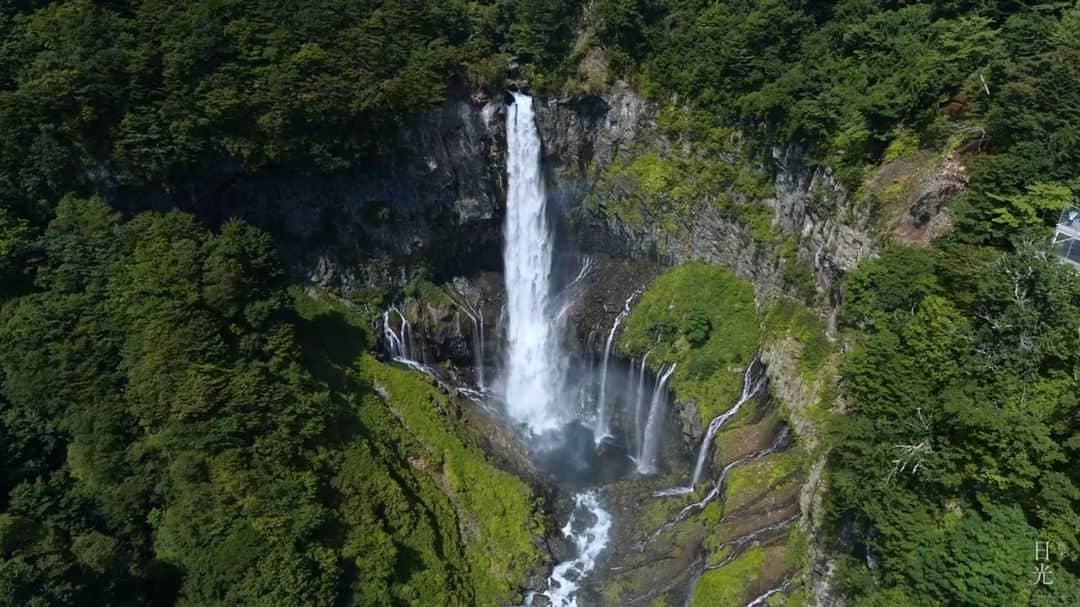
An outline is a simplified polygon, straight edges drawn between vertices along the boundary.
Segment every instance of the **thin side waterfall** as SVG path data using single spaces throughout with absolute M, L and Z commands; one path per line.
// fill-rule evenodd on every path
M 691 607 L 693 599 L 693 594 L 697 584 L 705 571 L 705 560 L 703 557 L 700 562 L 695 563 L 696 567 L 690 579 L 686 593 L 685 599 L 682 604 L 682 607 Z
M 574 303 L 575 287 L 586 277 L 591 273 L 592 265 L 592 258 L 589 256 L 585 256 L 581 267 L 575 278 L 563 288 L 559 296 L 562 302 L 559 306 L 559 310 L 555 317 L 560 322 L 564 320 Z
M 769 590 L 748 603 L 745 607 L 760 607 L 764 606 L 767 600 L 775 594 L 785 592 L 793 579 L 787 579 L 779 586 Z
M 496 337 L 500 344 L 506 339 L 506 326 L 507 322 L 506 315 L 506 306 L 504 302 L 500 307 L 499 313 L 496 320 Z
M 647 351 L 642 359 L 638 375 L 634 413 L 635 433 L 636 445 L 640 453 L 641 447 L 644 441 L 643 426 L 644 421 L 643 416 L 643 407 L 647 361 L 652 351 Z
M 477 349 L 478 351 L 475 356 L 475 365 L 477 376 L 478 387 L 482 391 L 486 390 L 485 371 L 485 355 L 484 320 L 482 307 L 477 307 L 478 328 Z
M 664 497 L 690 494 L 700 481 L 705 469 L 711 450 L 712 442 L 718 432 L 741 408 L 747 402 L 756 396 L 764 384 L 765 375 L 763 374 L 755 381 L 752 377 L 752 371 L 757 361 L 755 359 L 749 364 L 744 373 L 742 391 L 739 400 L 729 409 L 711 420 L 700 446 L 689 484 L 661 490 L 654 493 L 654 497 Z
M 666 401 L 666 384 L 675 370 L 677 362 L 662 372 L 653 391 L 648 419 L 645 429 L 642 449 L 637 462 L 637 470 L 639 474 L 654 474 L 657 470 L 657 459 L 662 422 Z
M 629 313 L 631 309 L 631 302 L 640 292 L 635 290 L 625 302 L 623 307 L 615 318 L 606 340 L 603 357 L 600 383 L 596 433 L 594 437 L 597 445 L 611 436 L 609 417 L 607 410 L 607 383 L 611 352 L 615 335 L 620 325 Z
M 473 306 L 463 293 L 459 293 L 461 301 L 454 297 L 449 298 L 471 321 L 473 328 L 472 334 L 474 366 L 477 387 L 482 393 L 486 388 L 484 364 L 485 360 L 484 349 L 484 321 L 482 309 L 482 305 Z
M 713 419 L 710 423 L 699 450 L 690 484 L 691 489 L 697 485 L 704 471 L 710 450 L 712 441 L 720 428 L 736 414 L 742 406 L 757 394 L 763 384 L 764 375 L 755 382 L 752 377 L 752 371 L 756 360 L 750 363 L 744 372 L 742 390 L 739 400 L 728 410 Z
M 737 558 L 744 552 L 746 547 L 762 536 L 782 530 L 799 519 L 800 514 L 798 512 L 788 517 L 777 522 L 755 530 L 742 536 L 726 542 L 721 545 L 729 548 L 728 555 L 720 562 L 714 565 L 710 565 L 705 569 L 712 570 L 722 568 Z
M 629 372 L 626 379 L 623 383 L 623 392 L 622 397 L 625 409 L 627 414 L 632 415 L 636 414 L 632 407 L 634 406 L 636 398 L 637 374 L 638 365 L 634 359 L 630 359 L 629 363 L 627 367 Z M 638 433 L 638 423 L 635 417 L 630 417 L 630 427 L 627 431 L 623 432 L 625 447 L 628 453 L 636 453 L 636 450 L 639 438 Z
M 566 288 L 569 289 L 585 278 L 590 273 L 592 266 L 592 260 L 591 256 L 586 255 L 583 259 L 582 265 L 578 273 L 572 281 L 568 284 Z
M 448 392 L 455 392 L 468 396 L 469 389 L 460 387 L 454 388 L 442 381 L 436 370 L 423 362 L 414 358 L 414 350 L 412 346 L 412 336 L 411 325 L 400 309 L 395 305 L 391 305 L 382 312 L 382 335 L 385 348 L 392 360 L 425 374 L 431 378 Z M 397 316 L 397 328 L 394 324 L 393 316 Z M 424 356 L 422 344 L 419 353 Z
M 392 305 L 382 313 L 382 328 L 384 340 L 388 351 L 392 358 L 407 361 L 412 361 L 410 341 L 411 341 L 411 329 L 408 321 L 400 310 L 396 306 Z M 397 315 L 399 322 L 397 331 L 391 321 L 391 312 Z
M 725 466 L 713 487 L 702 500 L 687 506 L 681 510 L 671 524 L 675 524 L 704 509 L 706 505 L 721 494 L 728 473 L 736 467 L 757 459 L 767 456 L 783 448 L 787 441 L 788 429 L 785 427 L 767 448 L 756 451 L 734 460 Z M 665 528 L 671 525 L 665 525 Z
M 564 360 L 559 350 L 559 322 L 551 312 L 551 276 L 554 239 L 546 217 L 546 203 L 541 170 L 541 143 L 534 119 L 532 97 L 514 92 L 513 103 L 507 109 L 508 183 L 504 257 L 508 326 L 505 397 L 508 414 L 514 419 L 525 424 L 533 434 L 538 434 L 558 428 L 566 415 L 559 403 L 565 384 Z

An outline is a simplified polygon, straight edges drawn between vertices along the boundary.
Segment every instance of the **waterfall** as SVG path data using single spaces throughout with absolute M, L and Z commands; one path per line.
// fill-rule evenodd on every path
M 565 417 L 560 402 L 565 381 L 564 361 L 558 347 L 560 334 L 557 320 L 551 313 L 551 277 L 553 246 L 553 236 L 548 226 L 541 170 L 541 143 L 534 121 L 531 97 L 513 92 L 514 103 L 507 110 L 508 182 L 504 259 L 508 322 L 508 339 L 505 394 L 506 409 L 511 417 L 526 424 L 531 432 L 537 434 L 557 428 Z
M 477 387 L 481 392 L 485 390 L 484 349 L 484 322 L 482 310 L 479 307 L 472 309 L 463 305 L 458 305 L 469 318 L 473 326 L 472 336 L 474 365 Z
M 765 592 L 748 603 L 745 607 L 763 607 L 766 603 L 767 600 L 775 594 L 785 592 L 787 588 L 791 583 L 794 578 L 792 578 L 784 581 L 778 586 Z
M 748 366 L 744 372 L 741 396 L 731 408 L 711 420 L 700 446 L 689 484 L 661 490 L 654 493 L 655 497 L 664 497 L 690 494 L 701 479 L 711 452 L 711 444 L 719 430 L 740 410 L 742 406 L 756 395 L 764 384 L 764 373 L 756 380 L 752 380 L 752 370 L 757 361 L 756 357 Z
M 500 309 L 496 321 L 496 337 L 499 343 L 502 343 L 506 338 L 506 326 L 507 322 L 506 315 L 506 307 L 505 302 L 500 305 Z
M 634 359 L 630 359 L 628 366 L 628 376 L 623 386 L 623 392 L 622 396 L 625 406 L 627 415 L 633 416 L 628 420 L 629 429 L 623 433 L 625 446 L 627 453 L 636 453 L 636 449 L 639 442 L 639 423 L 636 417 L 636 410 L 633 409 L 636 399 L 636 394 L 635 390 L 638 383 L 637 376 L 638 365 Z
M 486 389 L 485 374 L 484 364 L 485 360 L 484 347 L 485 349 L 484 330 L 484 320 L 482 306 L 478 306 L 476 310 L 478 319 L 478 329 L 477 348 L 478 352 L 475 355 L 475 363 L 478 387 L 482 391 Z
M 644 441 L 643 428 L 643 407 L 647 361 L 651 351 L 647 351 L 643 357 L 639 371 L 637 384 L 634 415 L 635 429 L 635 438 L 639 453 Z
M 410 324 L 401 311 L 396 306 L 392 305 L 382 313 L 382 330 L 387 349 L 392 358 L 404 361 L 413 361 L 410 344 L 411 336 Z M 391 311 L 399 317 L 399 329 L 395 330 L 390 317 Z
M 570 518 L 561 530 L 562 534 L 573 543 L 577 553 L 573 559 L 558 564 L 554 568 L 547 584 L 548 588 L 542 595 L 547 597 L 552 607 L 578 607 L 576 594 L 579 587 L 578 582 L 595 567 L 597 558 L 607 545 L 612 521 L 610 514 L 601 507 L 595 492 L 589 491 L 575 495 L 574 500 L 575 506 Z M 593 523 L 582 529 L 575 531 L 575 525 L 581 512 L 592 517 Z M 532 593 L 526 598 L 525 605 L 530 606 L 534 604 L 536 594 Z
M 705 569 L 712 570 L 722 568 L 740 556 L 744 551 L 746 547 L 754 542 L 762 536 L 782 530 L 792 523 L 799 519 L 800 514 L 797 512 L 788 517 L 777 522 L 752 531 L 742 536 L 723 543 L 720 547 L 728 547 L 728 555 L 720 562 L 714 565 L 710 565 Z
M 481 393 L 486 389 L 484 362 L 485 358 L 484 351 L 484 321 L 482 309 L 482 302 L 475 306 L 469 302 L 466 294 L 459 291 L 460 301 L 451 295 L 450 299 L 470 320 L 473 327 L 472 336 L 474 365 L 476 384 Z
M 607 438 L 611 436 L 607 410 L 607 395 L 606 391 L 611 352 L 616 332 L 621 323 L 630 312 L 632 300 L 640 293 L 635 290 L 625 302 L 621 311 L 616 315 L 606 340 L 602 363 L 596 430 L 594 438 L 597 445 Z
M 744 373 L 742 391 L 739 399 L 730 409 L 713 419 L 710 423 L 699 450 L 689 488 L 693 489 L 701 479 L 710 451 L 711 443 L 720 428 L 738 412 L 742 406 L 757 394 L 763 384 L 764 375 L 756 381 L 752 381 L 752 371 L 756 361 L 751 361 Z
M 671 524 L 675 524 L 704 509 L 707 504 L 720 495 L 729 472 L 734 468 L 746 463 L 769 455 L 783 448 L 786 443 L 788 435 L 788 429 L 786 425 L 768 447 L 743 456 L 732 461 L 723 468 L 715 484 L 703 499 L 682 509 Z M 671 526 L 666 524 L 662 529 Z
M 653 391 L 648 419 L 645 427 L 642 448 L 637 461 L 637 471 L 641 474 L 651 474 L 657 472 L 657 458 L 660 434 L 662 429 L 663 408 L 666 403 L 666 384 L 676 367 L 677 363 L 671 365 L 667 370 L 662 372 Z

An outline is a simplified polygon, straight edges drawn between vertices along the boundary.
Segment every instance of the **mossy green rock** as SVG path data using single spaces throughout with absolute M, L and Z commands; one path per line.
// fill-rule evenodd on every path
M 739 395 L 743 371 L 757 350 L 759 339 L 759 324 L 753 290 L 749 283 L 721 267 L 699 263 L 690 263 L 668 270 L 651 284 L 627 320 L 621 343 L 622 352 L 638 358 L 651 350 L 649 363 L 655 369 L 664 364 L 678 364 L 670 385 L 681 400 L 696 403 L 702 424 L 729 407 Z

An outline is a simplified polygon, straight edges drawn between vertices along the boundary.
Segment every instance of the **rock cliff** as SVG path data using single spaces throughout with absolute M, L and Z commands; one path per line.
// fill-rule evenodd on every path
M 499 267 L 500 222 L 505 199 L 505 111 L 502 100 L 462 95 L 448 101 L 404 127 L 380 156 L 360 161 L 350 170 L 330 175 L 312 175 L 285 166 L 253 174 L 223 162 L 220 168 L 172 190 L 102 187 L 118 207 L 128 210 L 179 208 L 193 212 L 212 225 L 236 216 L 271 232 L 277 240 L 284 260 L 296 280 L 346 290 L 352 287 L 402 285 L 421 267 L 446 276 Z
M 707 160 L 737 172 L 746 168 L 762 178 L 755 189 L 736 181 L 723 193 L 766 219 L 756 225 L 693 189 L 684 204 L 671 207 L 667 214 L 630 222 L 610 209 L 631 189 L 607 178 L 612 169 L 643 155 L 675 159 L 688 155 L 688 144 L 658 125 L 661 111 L 625 85 L 617 84 L 603 94 L 543 99 L 536 108 L 543 145 L 547 187 L 562 238 L 594 256 L 595 268 L 574 311 L 579 339 L 593 347 L 630 294 L 663 266 L 698 261 L 721 265 L 754 284 L 761 306 L 782 295 L 794 295 L 831 318 L 840 300 L 840 277 L 876 252 L 883 233 L 913 242 L 924 242 L 948 223 L 941 213 L 943 200 L 963 190 L 966 181 L 962 164 L 929 153 L 887 164 L 869 182 L 869 192 L 850 193 L 828 167 L 811 163 L 803 144 L 776 145 L 762 153 L 735 153 Z M 155 208 L 182 207 L 215 224 L 237 216 L 274 233 L 290 272 L 300 281 L 344 291 L 357 287 L 414 288 L 400 301 L 401 317 L 415 327 L 418 357 L 456 378 L 477 379 L 477 349 L 497 345 L 501 300 L 501 232 L 506 196 L 504 99 L 462 94 L 405 126 L 386 153 L 339 174 L 319 177 L 290 172 L 255 175 L 225 170 L 171 192 L 147 192 L 119 198 Z M 732 543 L 803 514 L 810 541 L 818 603 L 833 604 L 827 582 L 829 563 L 813 539 L 818 525 L 822 460 L 807 410 L 816 405 L 823 387 L 800 376 L 789 341 L 766 345 L 763 353 L 779 415 L 769 409 L 715 442 L 729 446 L 719 461 L 733 461 L 764 449 L 783 427 L 791 426 L 802 439 L 801 450 L 779 454 L 744 473 L 743 485 L 756 487 L 758 477 L 777 477 L 758 495 L 734 490 L 722 507 L 731 521 L 720 531 L 694 523 L 700 541 Z M 692 403 L 681 403 L 689 447 L 697 443 L 702 432 Z M 696 551 L 686 551 L 679 565 L 699 572 L 705 565 Z M 901 182 L 905 191 L 890 202 L 884 221 L 879 193 L 896 190 Z M 761 584 L 781 582 L 789 572 L 779 571 Z M 481 336 L 478 317 L 488 318 L 490 332 Z

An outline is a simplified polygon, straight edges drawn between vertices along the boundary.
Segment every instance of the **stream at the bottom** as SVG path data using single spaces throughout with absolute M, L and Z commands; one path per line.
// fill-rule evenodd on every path
M 580 581 L 593 570 L 599 556 L 607 546 L 612 523 L 611 515 L 601 506 L 596 490 L 590 490 L 575 495 L 573 509 L 567 522 L 561 529 L 562 535 L 574 545 L 575 555 L 572 559 L 556 564 L 547 582 L 547 591 L 531 593 L 526 600 L 526 607 L 534 605 L 538 596 L 545 596 L 552 607 L 578 607 L 577 596 Z

